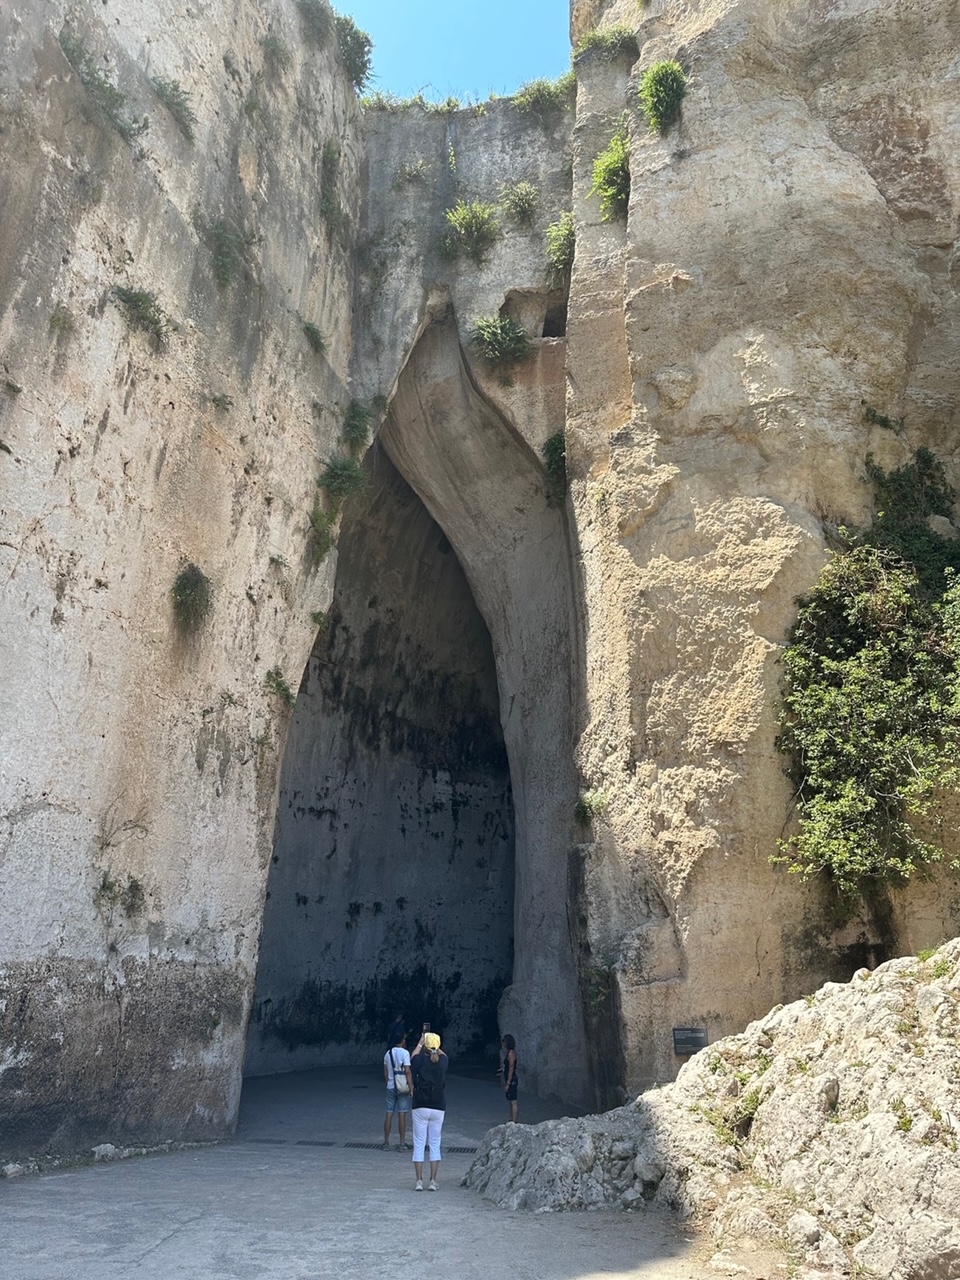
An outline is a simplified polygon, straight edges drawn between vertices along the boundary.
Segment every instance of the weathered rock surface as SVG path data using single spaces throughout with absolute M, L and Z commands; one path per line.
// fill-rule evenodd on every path
M 660 1205 L 708 1223 L 720 1247 L 751 1237 L 779 1244 L 805 1263 L 805 1275 L 840 1276 L 856 1269 L 892 1280 L 949 1280 L 960 1272 L 960 1154 L 960 939 L 923 958 L 903 958 L 855 975 L 849 984 L 828 983 L 812 997 L 775 1009 L 743 1032 L 705 1048 L 682 1068 L 676 1081 L 606 1114 L 534 1125 L 505 1125 L 490 1131 L 464 1182 L 502 1207 L 543 1211 L 618 1206 L 628 1210 Z

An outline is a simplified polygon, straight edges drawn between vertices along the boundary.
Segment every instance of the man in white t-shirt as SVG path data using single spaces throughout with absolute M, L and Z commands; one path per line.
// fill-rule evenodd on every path
M 384 1074 L 386 1086 L 386 1107 L 383 1150 L 391 1150 L 390 1137 L 393 1115 L 397 1113 L 399 1144 L 396 1149 L 401 1152 L 410 1150 L 406 1140 L 407 1117 L 411 1111 L 413 1084 L 409 1053 L 405 1047 L 405 1035 L 393 1036 L 394 1043 L 384 1056 Z M 406 1092 L 397 1088 L 397 1076 L 406 1082 Z

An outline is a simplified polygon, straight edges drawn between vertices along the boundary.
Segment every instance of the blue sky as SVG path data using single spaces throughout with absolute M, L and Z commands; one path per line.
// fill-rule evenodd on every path
M 373 67 L 375 78 L 367 88 L 408 96 L 422 90 L 427 97 L 440 99 L 450 96 L 486 98 L 491 92 L 510 95 L 523 83 L 542 76 L 554 78 L 569 68 L 569 0 L 334 0 L 336 9 L 350 15 L 374 40 Z

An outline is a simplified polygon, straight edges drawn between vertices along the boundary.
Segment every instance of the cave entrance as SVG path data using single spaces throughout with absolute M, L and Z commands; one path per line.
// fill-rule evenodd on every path
M 491 640 L 456 555 L 443 533 L 378 445 L 366 455 L 367 488 L 343 514 L 334 601 L 307 665 L 288 739 L 282 772 L 274 848 L 266 899 L 257 987 L 248 1041 L 247 1074 L 264 1074 L 317 1066 L 378 1061 L 393 1015 L 401 1010 L 412 1027 L 430 1020 L 459 1064 L 496 1055 L 498 1001 L 513 977 L 514 813 Z
M 582 949 L 572 894 L 584 853 L 575 844 L 578 780 L 574 759 L 572 674 L 577 637 L 574 579 L 565 515 L 547 479 L 537 438 L 525 436 L 469 364 L 448 299 L 439 296 L 426 317 L 367 462 L 370 486 L 344 510 L 336 590 L 328 631 L 318 640 L 301 688 L 286 752 L 256 994 L 248 1041 L 247 1073 L 265 1073 L 326 1063 L 370 1061 L 400 1003 L 408 1022 L 439 1021 L 452 1055 L 462 1061 L 496 1045 L 497 1028 L 516 1037 L 527 1089 L 583 1106 L 592 1099 L 580 981 Z M 541 423 L 544 438 L 557 428 L 552 420 Z

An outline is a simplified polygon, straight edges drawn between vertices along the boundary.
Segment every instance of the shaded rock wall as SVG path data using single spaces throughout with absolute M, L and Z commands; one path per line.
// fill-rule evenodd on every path
M 5 6 L 0 14 L 0 357 L 6 382 L 0 396 L 0 874 L 0 1132 L 10 1153 L 72 1148 L 85 1142 L 217 1136 L 235 1117 L 287 710 L 263 680 L 275 668 L 296 688 L 316 633 L 309 613 L 328 603 L 333 560 L 318 570 L 305 552 L 316 471 L 337 433 L 350 352 L 351 248 L 358 196 L 355 99 L 330 50 L 308 44 L 295 9 L 222 1 L 175 16 L 166 5 L 74 6 L 74 28 L 99 69 L 124 94 L 124 119 L 150 118 L 150 129 L 130 144 L 105 122 L 57 43 L 65 4 Z M 185 563 L 197 564 L 212 584 L 212 609 L 197 634 L 184 636 L 175 624 L 169 591 Z M 172 327 L 163 346 L 128 323 L 114 287 L 153 292 Z M 195 141 L 189 144 L 151 86 L 156 76 L 179 80 L 196 114 Z M 301 328 L 309 320 L 329 337 L 326 358 L 311 352 Z M 271 33 L 290 51 L 286 67 L 271 65 L 262 41 Z M 335 175 L 322 173 L 325 142 L 340 154 Z M 228 258 L 218 283 L 216 253 Z
M 430 1020 L 452 1058 L 497 1057 L 497 1001 L 511 979 L 513 955 L 513 808 L 491 641 L 451 545 L 379 448 L 367 455 L 368 491 L 348 507 L 339 541 L 338 580 L 329 621 L 310 656 L 292 723 L 281 778 L 277 825 L 247 1058 L 248 1073 L 376 1059 L 396 1010 L 403 1010 L 411 1027 Z

